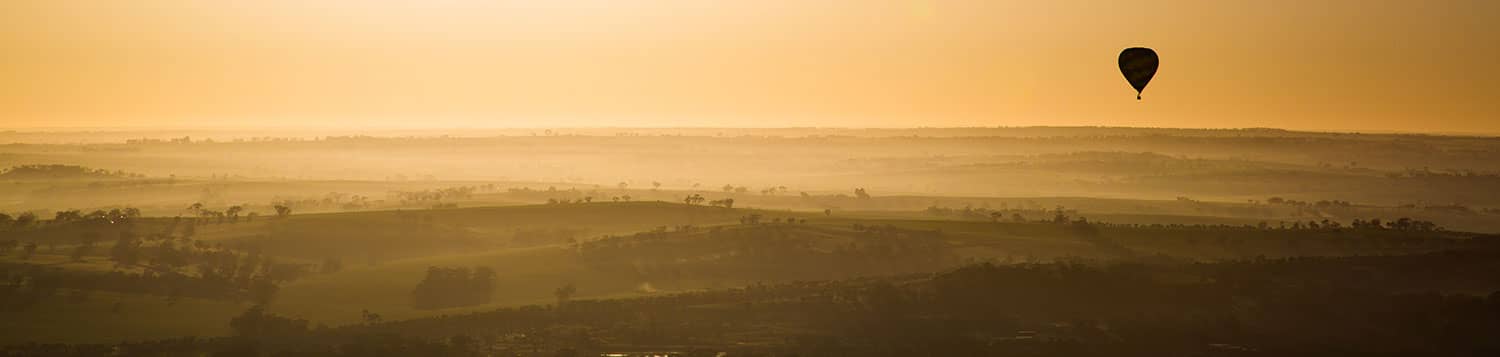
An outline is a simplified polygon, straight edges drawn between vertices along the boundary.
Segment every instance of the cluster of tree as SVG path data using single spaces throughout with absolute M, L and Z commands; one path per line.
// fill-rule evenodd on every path
M 851 226 L 851 230 L 862 233 L 859 236 L 868 237 L 907 238 L 929 240 L 941 240 L 943 235 L 941 230 L 921 230 L 900 228 L 890 224 L 880 225 L 867 225 L 854 222 Z
M 871 198 L 871 197 L 866 190 L 867 189 L 861 188 L 856 188 L 854 191 L 856 197 L 860 199 L 867 199 Z
M 181 144 L 190 144 L 194 143 L 190 136 L 185 136 L 178 138 L 169 138 L 165 140 L 153 138 L 126 139 L 125 143 L 131 145 L 154 144 L 164 143 Z M 269 137 L 265 137 L 263 138 L 252 138 L 251 142 L 264 141 L 301 141 L 301 138 L 289 138 L 273 140 Z M 199 141 L 205 143 L 213 143 L 212 138 Z M 238 138 L 235 142 L 239 142 Z
M 1283 205 L 1299 207 L 1333 208 L 1348 208 L 1353 207 L 1353 204 L 1347 201 L 1335 200 L 1322 200 L 1309 203 L 1310 202 L 1287 199 L 1280 197 L 1271 197 L 1266 200 L 1266 203 L 1276 205 Z
M 1421 169 L 1409 169 L 1399 172 L 1388 173 L 1386 176 L 1392 178 L 1424 179 L 1443 178 L 1458 178 L 1489 179 L 1500 178 L 1500 173 L 1479 171 L 1466 169 L 1453 169 L 1438 171 L 1434 171 L 1428 168 Z
M 0 229 L 12 228 L 17 229 L 21 229 L 29 227 L 38 222 L 38 216 L 32 212 L 22 212 L 13 217 L 13 216 L 4 213 L 0 213 Z
M 1147 224 L 1088 222 L 1089 224 L 1101 227 L 1134 229 L 1135 228 L 1166 229 L 1213 230 L 1239 231 L 1246 230 L 1268 230 L 1273 231 L 1286 230 L 1309 231 L 1336 231 L 1353 229 L 1384 230 L 1404 232 L 1445 232 L 1444 228 L 1429 221 L 1416 220 L 1404 217 L 1396 220 L 1386 221 L 1377 218 L 1369 220 L 1355 219 L 1348 225 L 1335 221 L 1326 219 L 1315 221 L 1279 221 L 1275 226 L 1265 220 L 1254 225 L 1205 224 Z
M 546 245 L 563 243 L 575 241 L 579 235 L 585 231 L 581 229 L 572 229 L 564 227 L 557 227 L 555 228 L 546 228 L 520 229 L 516 230 L 511 240 L 512 245 L 521 247 Z
M 338 192 L 330 192 L 325 194 L 320 198 L 316 197 L 300 198 L 288 198 L 278 197 L 271 200 L 271 205 L 280 216 L 283 209 L 288 216 L 293 210 L 360 210 L 380 206 L 386 200 L 377 200 L 368 196 Z
M 423 280 L 417 284 L 412 293 L 412 306 L 418 309 L 436 309 L 477 305 L 489 303 L 494 293 L 496 273 L 489 268 L 480 266 L 475 268 L 461 267 L 429 267 Z
M 415 191 L 393 191 L 388 194 L 403 206 L 425 206 L 450 200 L 471 199 L 476 192 L 488 192 L 496 190 L 493 184 L 480 185 L 463 186 Z
M 2 170 L 0 170 L 0 180 L 56 180 L 79 179 L 110 179 L 133 178 L 142 178 L 146 175 L 118 170 L 112 171 L 100 169 L 91 169 L 83 166 L 51 164 L 34 164 L 32 165 L 21 165 Z
M 758 213 L 754 213 L 745 216 L 741 216 L 739 220 L 740 224 L 744 225 L 775 224 L 780 224 L 784 223 L 789 224 L 806 224 L 808 220 L 791 217 L 782 218 L 780 217 L 774 217 L 767 221 L 763 215 Z
M 808 220 L 791 217 L 782 218 L 780 217 L 774 217 L 767 221 L 763 215 L 758 213 L 753 213 L 748 215 L 742 216 L 739 219 L 740 224 L 745 225 L 776 224 L 780 224 L 784 223 L 789 224 L 806 224 Z
M 1387 229 L 1401 231 L 1410 231 L 1425 232 L 1440 231 L 1444 230 L 1442 227 L 1432 222 L 1423 220 L 1416 220 L 1403 217 L 1398 219 L 1386 221 L 1382 223 L 1382 220 L 1377 218 L 1366 221 L 1360 219 L 1356 219 L 1351 222 L 1349 226 L 1355 229 Z M 1309 229 L 1317 229 L 1320 227 L 1312 224 L 1314 222 L 1309 222 Z M 1339 227 L 1335 221 L 1330 228 L 1336 229 Z M 1324 227 L 1329 227 L 1329 223 L 1325 221 Z
M 563 199 L 549 198 L 545 204 L 552 205 L 582 204 L 593 202 L 594 197 L 590 196 L 586 196 L 578 199 Z M 624 195 L 622 196 L 618 196 L 612 197 L 612 201 L 617 202 L 623 201 L 628 202 L 633 198 L 629 195 Z
M 141 217 L 141 210 L 131 207 L 97 210 L 85 214 L 80 210 L 56 211 L 54 217 L 51 221 L 44 221 L 34 212 L 23 212 L 14 216 L 4 213 L 0 213 L 0 230 L 7 229 L 23 229 L 32 227 L 43 222 L 59 225 L 77 223 L 96 225 L 129 224 Z
M 550 186 L 544 190 L 533 189 L 529 187 L 509 188 L 506 190 L 507 194 L 518 198 L 538 200 L 563 197 L 572 200 L 576 200 L 585 197 L 602 197 L 605 195 L 596 189 L 587 191 L 580 190 L 574 186 L 567 189 L 559 189 L 555 186 Z
M 196 273 L 197 278 L 229 281 L 247 288 L 254 280 L 263 280 L 271 282 L 284 282 L 298 279 L 315 271 L 314 264 L 298 263 L 278 263 L 271 257 L 260 254 L 258 250 L 252 249 L 247 252 L 241 252 L 225 248 L 221 245 L 210 245 L 202 241 L 193 241 L 158 235 L 149 236 L 145 239 L 139 239 L 133 234 L 122 232 L 110 252 L 110 259 L 115 261 L 117 267 L 145 267 L 152 271 L 183 274 Z
M 774 196 L 778 194 L 783 194 L 789 191 L 786 186 L 773 186 L 775 187 L 770 187 L 760 190 L 760 194 L 768 196 Z
M 1472 214 L 1476 212 L 1473 209 L 1467 206 L 1459 204 L 1449 204 L 1447 205 L 1427 205 L 1419 207 L 1423 210 L 1437 213 L 1460 214 Z M 1414 204 L 1406 204 L 1398 206 L 1398 208 L 1411 209 L 1418 207 Z
M 666 283 L 695 279 L 765 279 L 790 280 L 834 276 L 852 277 L 862 275 L 936 270 L 952 265 L 955 259 L 939 232 L 878 227 L 867 231 L 855 232 L 798 224 L 759 224 L 735 226 L 716 226 L 703 229 L 691 226 L 678 227 L 674 230 L 663 227 L 650 231 L 621 236 L 607 236 L 579 243 L 577 253 L 581 264 L 602 272 L 632 272 L 645 281 Z
M 150 295 L 165 297 L 169 303 L 184 297 L 266 303 L 272 300 L 279 289 L 273 282 L 258 278 L 246 281 L 241 286 L 239 282 L 220 278 L 203 278 L 182 274 L 147 270 L 139 273 L 72 270 L 28 264 L 0 264 L 0 277 L 6 278 L 0 285 L 0 308 L 11 311 L 28 309 L 43 300 L 55 298 L 65 291 L 72 291 L 75 297 L 93 291 L 104 291 L 122 293 Z
M 528 187 L 512 188 L 507 190 L 508 194 L 523 199 L 545 200 L 549 204 L 577 204 L 590 203 L 596 200 L 603 201 L 607 197 L 612 202 L 629 202 L 636 198 L 625 192 L 611 195 L 596 189 L 584 191 L 575 187 L 562 190 L 550 185 L 546 190 L 535 190 Z M 628 185 L 621 181 L 620 189 L 624 190 Z
M 81 291 L 99 290 L 164 296 L 173 301 L 181 297 L 189 297 L 270 303 L 279 289 L 278 284 L 298 279 L 317 271 L 327 273 L 338 272 L 343 264 L 335 259 L 326 260 L 321 267 L 302 263 L 280 263 L 255 251 L 241 252 L 185 238 L 175 238 L 167 234 L 154 234 L 141 237 L 131 231 L 120 231 L 117 240 L 107 253 L 117 270 L 108 272 L 73 270 L 20 263 L 7 268 L 5 274 L 13 296 L 24 302 L 31 298 L 49 296 L 58 289 Z M 94 253 L 94 242 L 99 238 L 96 232 L 86 231 L 84 241 L 75 248 L 73 256 L 76 261 Z M 35 243 L 26 243 L 22 258 L 28 257 L 36 248 Z M 8 252 L 12 241 L 0 242 L 0 251 Z M 28 306 L 24 303 L 13 306 Z
M 1270 222 L 1261 222 L 1253 226 L 1248 225 L 1238 226 L 1220 224 L 1216 225 L 1197 224 L 1193 225 L 1165 224 L 1142 225 L 1136 224 L 1117 224 L 1090 222 L 1083 218 L 1073 218 L 1079 211 L 1064 208 L 1060 206 L 1050 211 L 1031 211 L 1035 213 L 1050 213 L 1053 218 L 1045 222 L 1056 224 L 1074 223 L 1100 225 L 1111 227 L 1197 228 L 1203 229 L 1318 230 L 1337 230 L 1345 228 L 1358 229 L 1381 229 L 1414 232 L 1439 232 L 1445 229 L 1434 222 L 1403 217 L 1393 220 L 1384 221 L 1378 218 L 1368 220 L 1354 219 L 1347 225 L 1330 219 L 1299 221 L 1282 221 L 1273 227 Z M 1017 223 L 1028 222 L 1019 210 L 993 210 L 986 208 L 974 208 L 967 206 L 961 209 L 955 209 L 935 206 L 931 206 L 923 212 L 931 215 L 972 219 L 986 219 L 997 222 L 1008 220 Z M 1010 219 L 1005 218 L 1007 212 L 1017 212 L 1010 214 Z
M 982 207 L 976 209 L 969 204 L 960 209 L 936 206 L 929 206 L 924 212 L 930 215 L 944 217 L 952 217 L 976 220 L 988 220 L 998 222 L 1004 221 L 1019 222 L 1027 222 L 1026 215 L 1043 217 L 1051 215 L 1054 221 L 1058 214 L 1067 215 L 1075 215 L 1079 212 L 1074 209 L 1069 209 L 1058 207 L 1052 210 L 1042 209 L 1003 208 L 995 209 Z
M 100 225 L 117 224 L 127 224 L 141 217 L 141 210 L 131 207 L 126 207 L 122 209 L 117 208 L 106 211 L 101 209 L 85 214 L 78 210 L 57 211 L 51 223 L 56 224 L 83 223 Z
M 207 209 L 203 203 L 194 203 L 186 209 L 191 214 L 204 221 L 211 221 L 220 224 L 227 223 L 238 223 L 243 215 L 246 222 L 253 222 L 260 214 L 257 212 L 251 212 L 245 213 L 245 206 L 241 205 L 233 205 L 226 208 L 222 211 Z
M 733 198 L 723 198 L 725 199 L 715 200 L 709 201 L 709 205 L 715 207 L 733 208 L 735 201 Z
M 751 214 L 740 217 L 739 222 L 744 225 L 757 225 L 761 223 L 762 215 L 757 213 L 758 214 Z

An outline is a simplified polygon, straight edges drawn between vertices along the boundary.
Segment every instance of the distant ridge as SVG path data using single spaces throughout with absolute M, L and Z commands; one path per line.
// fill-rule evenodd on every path
M 1136 136 L 1221 137 L 1267 136 L 1304 138 L 1365 136 L 1374 137 L 1414 137 L 1497 138 L 1492 134 L 1450 133 L 1305 131 L 1261 127 L 1243 128 L 1167 128 L 1100 126 L 1001 126 L 997 127 L 933 127 L 887 128 L 812 127 L 754 128 L 674 127 L 573 127 L 551 128 L 444 128 L 422 129 L 297 129 L 293 128 L 247 129 L 214 128 L 188 129 L 110 128 L 68 128 L 0 131 L 0 144 L 90 144 L 123 143 L 127 140 L 151 139 L 163 141 L 187 137 L 195 141 L 248 141 L 267 138 L 313 140 L 329 137 L 350 137 L 427 138 L 455 137 L 472 138 L 510 136 L 678 136 L 723 137 L 757 136 L 764 137 L 999 137 L 1113 137 Z

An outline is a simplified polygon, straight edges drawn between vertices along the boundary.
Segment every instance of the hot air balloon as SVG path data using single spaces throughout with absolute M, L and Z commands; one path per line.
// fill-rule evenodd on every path
M 1133 88 L 1137 90 L 1137 100 L 1141 100 L 1141 93 L 1156 73 L 1159 65 L 1159 59 L 1155 51 L 1148 48 L 1135 47 L 1125 49 L 1119 56 L 1118 63 L 1122 73 Z

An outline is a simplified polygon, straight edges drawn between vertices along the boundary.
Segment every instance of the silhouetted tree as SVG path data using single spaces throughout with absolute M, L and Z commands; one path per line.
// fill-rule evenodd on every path
M 361 321 L 367 325 L 379 323 L 383 321 L 382 315 L 372 312 L 366 309 L 362 309 L 361 314 Z
M 762 215 L 758 214 L 749 214 L 751 215 L 743 216 L 740 220 L 741 224 L 751 225 L 755 225 L 760 224 L 760 220 L 762 219 Z
M 864 188 L 856 188 L 854 192 L 857 198 L 862 199 L 867 199 L 872 198 Z
M 553 294 L 556 299 L 556 306 L 560 308 L 564 307 L 577 292 L 576 288 L 571 282 L 554 290 Z
M 36 222 L 38 218 L 36 214 L 32 212 L 23 212 L 16 217 L 13 224 L 15 227 L 22 228 L 28 227 Z
M 238 222 L 240 213 L 244 210 L 242 206 L 236 205 L 237 206 L 232 206 L 226 209 L 225 213 L 231 222 Z
M 53 220 L 54 223 L 64 223 L 83 220 L 83 216 L 79 210 L 69 210 L 65 211 L 57 211 Z

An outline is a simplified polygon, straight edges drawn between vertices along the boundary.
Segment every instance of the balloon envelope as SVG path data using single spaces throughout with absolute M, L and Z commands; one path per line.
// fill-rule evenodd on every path
M 1136 47 L 1124 49 L 1120 55 L 1118 61 L 1120 69 L 1122 73 L 1133 88 L 1137 90 L 1138 94 L 1137 98 L 1139 101 L 1141 93 L 1156 73 L 1159 65 L 1159 58 L 1154 50 L 1147 48 Z

